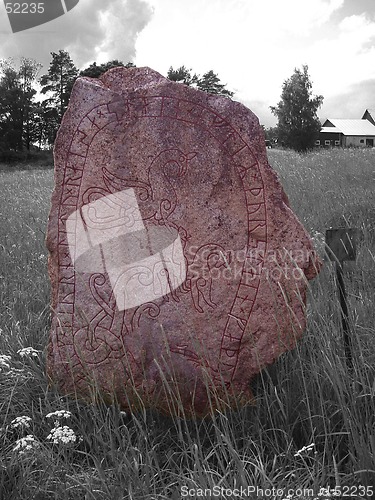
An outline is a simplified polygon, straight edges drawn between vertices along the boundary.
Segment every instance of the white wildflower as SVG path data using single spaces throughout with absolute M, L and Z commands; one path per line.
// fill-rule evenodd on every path
M 309 444 L 311 445 L 305 446 L 304 446 L 294 454 L 294 457 L 302 456 L 303 453 L 308 453 L 314 448 L 315 444 L 313 443 Z
M 325 488 L 320 488 L 320 490 L 318 494 L 318 497 L 324 497 L 329 498 L 339 496 L 341 495 L 341 493 L 335 489 Z
M 47 414 L 46 417 L 47 419 L 52 418 L 57 418 L 55 419 L 62 418 L 69 418 L 72 416 L 71 412 L 64 410 L 57 410 L 57 411 Z
M 311 239 L 314 247 L 317 252 L 320 256 L 324 256 L 326 250 L 325 235 L 322 233 L 318 231 L 313 230 L 311 233 Z
M 19 454 L 23 454 L 34 449 L 39 446 L 39 442 L 37 441 L 33 435 L 27 435 L 27 436 L 17 440 L 13 449 L 13 452 L 18 452 Z
M 74 432 L 70 427 L 66 426 L 58 426 L 51 430 L 50 434 L 47 436 L 47 440 L 51 441 L 55 444 L 67 444 L 74 443 L 77 441 L 77 437 Z
M 18 354 L 22 357 L 38 357 L 39 353 L 40 352 L 32 347 L 26 347 L 17 351 Z
M 11 363 L 11 356 L 4 355 L 0 355 L 0 372 L 3 370 L 10 370 L 11 368 L 10 361 Z
M 14 428 L 14 429 L 23 427 L 28 428 L 30 427 L 30 423 L 32 420 L 30 417 L 26 416 L 18 416 L 20 417 L 16 417 L 10 424 L 10 426 Z

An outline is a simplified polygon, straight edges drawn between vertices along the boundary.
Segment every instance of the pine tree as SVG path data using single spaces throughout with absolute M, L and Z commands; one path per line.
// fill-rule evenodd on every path
M 220 95 L 228 97 L 232 97 L 234 94 L 234 92 L 228 90 L 224 84 L 220 83 L 220 79 L 217 74 L 210 70 L 203 75 L 198 81 L 197 86 L 199 89 L 208 93 Z
M 194 86 L 197 84 L 199 77 L 195 74 L 191 75 L 192 69 L 189 69 L 184 66 L 178 67 L 180 68 L 175 69 L 171 66 L 168 71 L 167 78 L 173 81 L 181 83 L 190 86 Z
M 47 74 L 42 76 L 40 80 L 42 87 L 41 92 L 49 96 L 45 102 L 47 105 L 52 106 L 56 109 L 58 121 L 60 122 L 67 107 L 73 85 L 78 75 L 78 71 L 73 62 L 68 52 L 61 49 L 58 53 L 51 52 L 52 60 Z
M 167 76 L 170 80 L 184 84 L 189 86 L 193 86 L 198 89 L 208 93 L 220 95 L 228 97 L 232 97 L 235 93 L 226 89 L 226 85 L 221 83 L 219 77 L 211 70 L 207 72 L 201 77 L 196 74 L 192 74 L 192 70 L 182 66 L 176 69 L 171 66 L 169 69 Z
M 128 62 L 125 66 L 123 62 L 117 60 L 113 60 L 106 63 L 103 63 L 99 65 L 95 62 L 91 64 L 88 68 L 80 71 L 79 76 L 84 76 L 93 78 L 97 78 L 110 69 L 117 67 L 123 67 L 128 68 L 135 67 L 134 63 Z

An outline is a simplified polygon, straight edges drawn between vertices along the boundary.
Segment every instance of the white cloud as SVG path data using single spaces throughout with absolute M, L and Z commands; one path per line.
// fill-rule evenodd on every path
M 375 21 L 370 20 L 364 15 L 345 17 L 336 28 L 335 36 L 317 41 L 306 51 L 306 56 L 311 63 L 310 67 L 317 76 L 316 81 L 321 94 L 334 97 L 339 92 L 345 92 L 353 85 L 363 80 L 369 80 L 375 77 L 375 67 L 373 63 L 375 56 Z
M 265 0 L 262 2 L 255 2 L 252 0 L 243 3 L 247 8 L 247 14 L 252 15 L 259 20 L 264 20 L 265 24 L 257 26 L 256 31 L 264 30 L 267 34 L 267 38 L 272 40 L 279 39 L 281 33 L 283 36 L 296 35 L 306 37 L 310 35 L 317 28 L 327 22 L 334 12 L 343 6 L 344 0 L 314 0 L 307 3 L 300 0 Z
M 326 52 L 323 46 L 319 58 L 311 50 L 318 33 L 331 33 L 332 26 L 327 27 L 332 17 L 344 4 L 344 0 L 311 0 L 307 3 L 299 0 L 205 0 L 178 1 L 174 0 L 147 0 L 154 6 L 154 18 L 141 34 L 137 43 L 137 64 L 150 66 L 165 75 L 170 65 L 177 67 L 183 64 L 199 73 L 212 69 L 219 74 L 220 78 L 232 90 L 236 91 L 235 98 L 258 112 L 261 121 L 267 125 L 274 124 L 275 120 L 268 107 L 278 102 L 283 81 L 291 75 L 295 67 L 299 67 L 303 64 L 312 64 L 314 71 L 310 72 L 314 81 L 318 80 L 320 68 L 319 59 L 326 59 Z
M 361 48 L 370 42 L 375 43 L 375 21 L 368 19 L 364 13 L 360 15 L 354 15 L 346 18 L 339 24 L 340 32 L 340 36 L 339 41 L 344 44 L 345 48 L 351 50 L 352 53 L 358 51 L 358 48 Z
M 236 99 L 252 101 L 268 98 L 270 104 L 274 104 L 280 93 L 282 82 L 290 75 L 294 68 L 308 61 L 304 56 L 304 52 L 318 28 L 328 21 L 334 12 L 342 6 L 344 0 L 313 0 L 308 3 L 297 0 L 216 0 L 191 0 L 184 2 L 173 0 L 149 0 L 155 8 L 154 19 L 141 34 L 137 44 L 137 63 L 141 65 L 149 65 L 165 75 L 170 65 L 175 67 L 183 64 L 200 73 L 212 68 L 230 88 L 237 91 Z
M 106 36 L 98 46 L 99 59 L 103 61 L 107 61 L 111 59 L 121 59 L 124 63 L 135 60 L 135 43 L 139 34 L 147 24 L 151 17 L 151 10 L 148 4 L 142 1 L 136 0 L 127 0 L 127 3 L 122 0 L 113 1 L 106 3 L 106 8 L 102 22 Z M 99 4 L 103 5 L 102 0 Z
M 102 50 L 108 59 L 117 58 L 127 62 L 135 58 L 135 44 L 138 34 L 151 19 L 152 13 L 148 4 L 142 0 L 111 0 L 111 2 L 104 2 L 100 0 L 80 0 L 79 4 L 65 15 L 38 27 L 12 34 L 5 11 L 0 4 L 0 58 L 6 58 L 10 56 L 18 57 L 23 56 L 33 58 L 47 66 L 51 59 L 50 52 L 56 52 L 60 49 L 68 50 L 77 66 L 81 67 L 89 62 L 93 62 Z M 103 23 L 103 16 L 108 21 Z

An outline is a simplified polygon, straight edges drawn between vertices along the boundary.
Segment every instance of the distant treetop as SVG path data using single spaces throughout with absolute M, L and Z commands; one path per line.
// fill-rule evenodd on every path
M 89 67 L 85 69 L 80 71 L 79 76 L 84 76 L 93 78 L 97 78 L 110 69 L 117 67 L 123 67 L 128 68 L 136 66 L 131 62 L 124 64 L 123 62 L 116 59 L 99 65 L 94 61 Z
M 192 75 L 192 69 L 189 69 L 184 66 L 175 69 L 171 66 L 168 71 L 167 76 L 170 80 L 188 85 L 209 93 L 228 97 L 232 97 L 234 93 L 226 88 L 226 84 L 222 84 L 217 74 L 210 70 L 201 77 L 195 73 Z

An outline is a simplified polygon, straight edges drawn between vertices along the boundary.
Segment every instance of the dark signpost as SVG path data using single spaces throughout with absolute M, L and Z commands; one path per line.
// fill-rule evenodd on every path
M 329 259 L 335 262 L 336 266 L 336 272 L 340 305 L 341 309 L 344 346 L 348 368 L 352 370 L 353 366 L 351 344 L 348 307 L 347 297 L 345 287 L 343 275 L 343 269 L 344 261 L 354 261 L 356 258 L 356 243 L 357 229 L 342 228 L 330 229 L 326 230 L 326 238 L 327 252 Z

